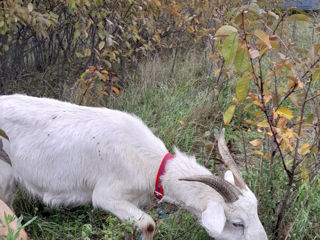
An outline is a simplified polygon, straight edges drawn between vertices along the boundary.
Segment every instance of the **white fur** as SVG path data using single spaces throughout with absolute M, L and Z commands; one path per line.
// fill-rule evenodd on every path
M 131 220 L 143 231 L 143 239 L 152 239 L 154 231 L 147 231 L 148 226 L 156 227 L 153 219 L 138 207 L 151 201 L 157 172 L 163 157 L 168 152 L 165 146 L 137 116 L 123 112 L 102 108 L 84 107 L 51 99 L 30 97 L 21 95 L 0 96 L 0 128 L 4 130 L 9 137 L 10 141 L 3 139 L 4 150 L 8 153 L 12 163 L 12 175 L 15 181 L 27 189 L 30 193 L 39 198 L 48 205 L 78 205 L 91 202 L 95 206 L 111 212 L 123 221 Z M 166 200 L 180 204 L 189 210 L 198 217 L 200 224 L 202 213 L 208 218 L 208 212 L 212 213 L 213 222 L 219 222 L 224 225 L 223 231 L 205 227 L 209 234 L 217 239 L 267 239 L 257 214 L 257 200 L 249 189 L 245 190 L 239 200 L 232 204 L 226 204 L 221 196 L 214 190 L 206 185 L 196 182 L 178 181 L 182 177 L 203 174 L 211 174 L 208 170 L 197 163 L 194 157 L 189 157 L 175 149 L 175 158 L 167 164 L 166 173 L 163 178 L 163 186 Z M 230 227 L 232 221 L 244 221 L 246 227 L 241 231 Z M 221 213 L 214 215 L 217 204 L 224 209 L 225 221 L 221 219 Z M 4 183 L 7 179 L 0 178 L 0 184 Z M 0 199 L 5 195 L 0 190 Z M 0 167 L 0 176 L 4 171 Z

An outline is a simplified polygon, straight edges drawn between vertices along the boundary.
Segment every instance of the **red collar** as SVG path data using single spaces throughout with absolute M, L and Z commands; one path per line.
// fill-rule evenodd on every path
M 161 200 L 164 194 L 163 193 L 163 189 L 160 177 L 166 173 L 165 168 L 168 161 L 174 158 L 174 155 L 170 154 L 172 153 L 167 153 L 164 157 L 159 168 L 156 180 L 155 187 L 154 196 L 159 200 Z

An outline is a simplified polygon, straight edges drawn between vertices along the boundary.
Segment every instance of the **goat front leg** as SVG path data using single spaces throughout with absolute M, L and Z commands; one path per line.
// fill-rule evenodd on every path
M 129 221 L 134 223 L 142 232 L 142 240 L 152 240 L 155 232 L 155 223 L 151 216 L 144 212 L 136 206 L 130 202 L 126 200 L 119 194 L 112 192 L 108 191 L 105 186 L 99 185 L 101 186 L 96 186 L 93 192 L 92 201 L 94 207 L 102 208 L 104 210 L 108 211 L 112 213 L 119 218 L 122 222 Z

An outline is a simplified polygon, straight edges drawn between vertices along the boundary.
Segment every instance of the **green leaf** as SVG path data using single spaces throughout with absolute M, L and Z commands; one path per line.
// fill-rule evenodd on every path
M 314 119 L 314 114 L 308 114 L 306 118 L 306 122 L 312 124 Z
M 320 79 L 320 68 L 319 68 L 315 69 L 315 70 L 312 76 L 312 82 L 315 83 Z
M 251 77 L 250 75 L 245 75 L 247 76 L 243 76 L 237 83 L 236 88 L 236 95 L 239 102 L 242 103 L 243 101 L 246 97 L 248 92 L 249 84 Z
M 224 58 L 227 65 L 233 60 L 236 54 L 236 53 L 238 46 L 238 36 L 237 32 L 233 32 L 235 33 L 231 33 L 224 41 L 222 47 L 222 55 Z
M 221 27 L 217 30 L 217 31 L 215 35 L 215 37 L 224 37 L 228 36 L 232 33 L 236 33 L 237 31 L 238 30 L 234 27 L 229 25 L 225 25 Z
M 300 21 L 310 22 L 310 20 L 308 16 L 304 14 L 294 14 L 290 16 L 289 19 L 289 20 L 293 20 Z
M 247 70 L 249 70 L 248 69 L 250 65 L 250 58 L 249 51 L 245 48 L 246 49 L 241 48 L 237 50 L 236 55 L 234 60 L 234 64 L 236 69 L 238 73 L 241 73 Z
M 5 132 L 1 129 L 0 130 L 0 136 L 8 140 L 9 140 L 9 138 Z
M 103 49 L 105 45 L 105 41 L 101 41 L 98 46 L 99 50 L 102 50 Z
M 224 124 L 227 125 L 231 122 L 233 116 L 235 111 L 235 107 L 236 107 L 235 105 L 231 105 L 226 111 L 224 114 L 223 118 L 224 120 Z

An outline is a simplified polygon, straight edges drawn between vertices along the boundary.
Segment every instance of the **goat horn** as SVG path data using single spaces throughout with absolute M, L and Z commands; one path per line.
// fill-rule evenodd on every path
M 241 193 L 237 188 L 230 183 L 226 181 L 220 177 L 211 175 L 197 175 L 189 177 L 179 179 L 179 180 L 186 181 L 194 181 L 203 183 L 213 188 L 214 189 L 224 198 L 225 202 L 230 203 L 234 202 L 234 201 L 238 200 L 238 197 Z
M 246 185 L 238 168 L 235 162 L 230 153 L 225 141 L 225 129 L 223 128 L 218 139 L 218 146 L 219 152 L 223 160 L 223 161 L 226 165 L 231 171 L 232 172 L 235 179 L 235 183 L 240 189 L 244 189 L 246 186 Z

